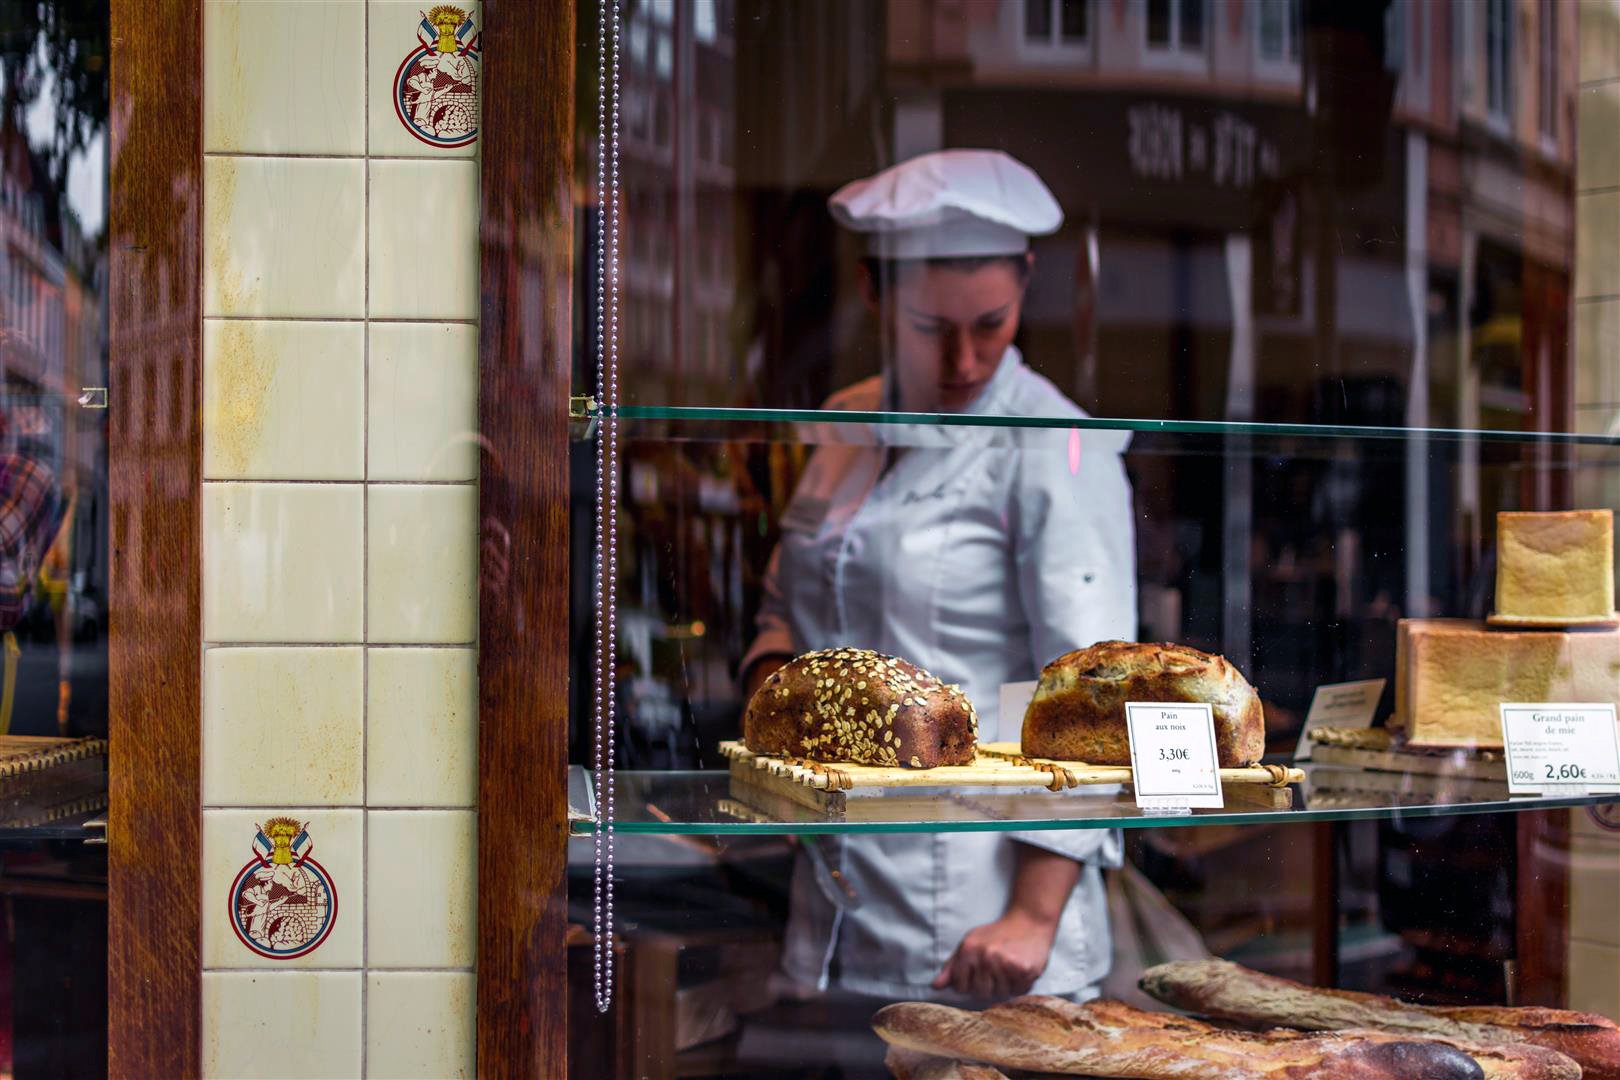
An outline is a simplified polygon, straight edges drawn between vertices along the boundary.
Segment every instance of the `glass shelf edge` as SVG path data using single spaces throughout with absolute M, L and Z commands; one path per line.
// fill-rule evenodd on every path
M 1620 802 L 1620 793 L 1579 796 L 1530 796 L 1470 803 L 1439 803 L 1367 807 L 1207 810 L 1185 815 L 1127 815 L 1108 817 L 994 820 L 890 821 L 846 821 L 834 820 L 699 822 L 671 820 L 618 820 L 613 827 L 616 833 L 641 835 L 698 836 L 839 835 L 901 833 L 1066 831 L 1119 828 L 1203 827 L 1221 825 L 1251 825 L 1441 817 L 1556 809 L 1572 809 Z M 587 839 L 595 834 L 595 821 L 580 814 L 571 814 L 569 836 Z M 711 777 L 722 781 L 727 774 L 718 770 Z
M 616 413 L 621 420 L 713 421 L 742 424 L 794 423 L 936 427 L 991 427 L 1092 430 L 1204 435 L 1402 440 L 1479 441 L 1535 445 L 1620 447 L 1620 435 L 1565 432 L 1529 432 L 1486 429 L 1346 425 L 1089 417 L 1085 418 L 826 410 L 663 406 L 621 406 Z M 594 419 L 600 412 L 592 408 L 587 414 Z

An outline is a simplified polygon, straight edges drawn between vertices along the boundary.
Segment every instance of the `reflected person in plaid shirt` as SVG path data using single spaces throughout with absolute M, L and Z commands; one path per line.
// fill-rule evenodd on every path
M 10 444 L 0 456 L 0 629 L 3 633 L 4 684 L 0 694 L 0 735 L 9 731 L 20 651 L 13 631 L 24 615 L 42 563 L 61 529 L 65 516 L 65 506 L 55 472 L 42 459 L 35 439 L 6 439 Z M 10 415 L 0 415 L 0 435 L 8 435 L 12 425 Z

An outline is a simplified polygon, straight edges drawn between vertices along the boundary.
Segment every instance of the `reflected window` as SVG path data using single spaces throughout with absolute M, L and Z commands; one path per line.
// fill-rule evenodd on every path
M 1512 6 L 1509 0 L 1486 0 L 1486 15 L 1487 107 L 1492 116 L 1504 119 L 1508 117 L 1511 89 L 1511 64 Z
M 1258 38 L 1259 56 L 1263 61 L 1299 63 L 1300 55 L 1299 0 L 1259 0 L 1258 17 Z
M 1024 35 L 1026 41 L 1035 44 L 1077 45 L 1084 44 L 1089 38 L 1090 6 L 1091 0 L 1024 0 Z
M 1146 41 L 1149 48 L 1194 53 L 1202 52 L 1205 38 L 1205 0 L 1147 0 Z
M 1557 61 L 1558 39 L 1557 4 L 1552 0 L 1542 0 L 1539 6 L 1540 52 L 1538 69 L 1540 77 L 1539 98 L 1539 131 L 1544 138 L 1551 140 L 1557 137 Z

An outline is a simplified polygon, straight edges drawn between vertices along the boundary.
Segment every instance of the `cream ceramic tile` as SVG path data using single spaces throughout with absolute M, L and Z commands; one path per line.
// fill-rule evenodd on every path
M 429 60 L 417 35 L 425 6 L 413 0 L 371 0 L 369 15 L 369 127 L 370 151 L 373 155 L 431 157 L 473 157 L 477 152 L 476 127 L 469 143 L 464 127 L 466 101 L 464 84 L 423 103 L 410 83 L 421 76 L 423 61 Z M 481 56 L 458 56 L 446 62 L 446 72 L 470 77 L 475 88 L 471 114 L 476 125 L 482 81 Z M 467 13 L 473 25 L 463 40 L 482 31 L 482 19 L 479 4 L 462 3 L 455 5 Z M 412 97 L 409 106 L 398 98 L 401 89 Z M 436 48 L 431 60 L 436 65 L 440 63 Z M 409 71 L 404 67 L 407 57 L 413 62 Z M 416 122 L 407 124 L 407 115 Z
M 390 648 L 369 650 L 366 735 L 367 803 L 371 806 L 474 806 L 477 792 L 477 678 L 475 650 L 451 648 Z
M 1582 189 L 1620 185 L 1620 82 L 1609 82 L 1581 89 L 1578 94 L 1578 130 L 1580 134 L 1577 150 L 1577 188 Z
M 362 633 L 362 487 L 358 485 L 225 483 L 203 484 L 203 639 L 213 642 L 360 642 Z
M 359 968 L 363 961 L 364 896 L 362 810 L 288 810 L 277 806 L 256 810 L 203 810 L 203 964 L 205 968 Z M 291 817 L 307 830 L 308 841 L 297 853 L 308 857 L 291 883 L 300 886 L 291 893 L 307 907 L 318 909 L 325 889 L 328 919 L 276 924 L 273 919 L 256 923 L 248 906 L 239 922 L 233 892 L 249 891 L 244 906 L 260 898 L 252 892 L 258 881 L 237 881 L 254 857 L 254 839 L 272 817 Z M 259 947 L 283 955 L 267 956 L 246 944 L 245 937 Z M 288 900 L 275 913 L 288 909 Z
M 368 428 L 368 467 L 370 480 L 421 480 L 454 481 L 476 479 L 478 469 L 477 328 L 467 324 L 372 323 L 370 329 Z
M 203 135 L 205 151 L 222 152 L 358 155 L 365 151 L 365 118 L 363 45 L 365 8 L 361 0 L 324 0 L 317 18 L 303 0 L 213 0 L 203 5 L 204 51 Z M 277 41 L 294 41 L 296 47 L 270 47 Z
M 1620 4 L 1613 0 L 1582 0 L 1579 10 L 1579 77 L 1582 81 L 1620 77 Z
M 476 987 L 474 974 L 454 972 L 369 973 L 368 978 L 366 1076 L 391 1080 L 449 1080 L 474 1076 Z
M 202 789 L 204 805 L 250 806 L 293 805 L 359 805 L 364 801 L 363 764 L 363 656 L 361 648 L 265 648 L 215 647 L 205 652 Z
M 474 963 L 476 916 L 476 814 L 469 810 L 367 811 L 368 857 L 367 894 L 368 968 L 432 968 L 469 967 Z
M 477 489 L 470 485 L 391 485 L 368 487 L 367 573 L 368 639 L 375 643 L 471 643 L 476 635 Z
M 1567 1006 L 1571 1010 L 1592 1012 L 1607 1016 L 1620 1015 L 1620 948 L 1571 939 L 1568 956 L 1569 960 Z
M 1581 195 L 1576 198 L 1577 229 L 1575 286 L 1577 298 L 1620 293 L 1620 193 L 1609 192 L 1600 194 Z
M 1613 362 L 1613 358 L 1620 355 L 1620 300 L 1610 299 L 1574 304 L 1575 389 L 1574 402 L 1577 406 L 1620 401 L 1620 365 Z
M 1568 931 L 1571 938 L 1620 947 L 1620 913 L 1616 909 L 1616 897 L 1620 895 L 1620 844 L 1609 840 L 1576 835 L 1572 843 L 1569 881 L 1570 909 Z
M 364 231 L 365 163 L 359 160 L 211 157 L 204 160 L 204 314 L 321 318 L 362 316 L 364 312 Z
M 470 320 L 478 316 L 478 167 L 473 161 L 375 161 L 370 162 L 370 199 L 368 268 L 371 318 Z
M 204 476 L 213 479 L 360 480 L 364 473 L 365 340 L 363 324 L 209 319 L 204 322 Z
M 307 1078 L 341 1080 L 361 1076 L 361 975 L 357 972 L 205 972 L 202 978 L 203 1077 L 221 1080 L 303 1080 Z

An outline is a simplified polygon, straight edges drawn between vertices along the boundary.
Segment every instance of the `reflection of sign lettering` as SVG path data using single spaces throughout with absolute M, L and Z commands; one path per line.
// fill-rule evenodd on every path
M 1143 178 L 1161 180 L 1206 179 L 1217 186 L 1239 189 L 1251 189 L 1258 180 L 1276 178 L 1280 172 L 1280 153 L 1275 143 L 1262 135 L 1256 125 L 1230 112 L 1218 112 L 1211 121 L 1188 120 L 1181 108 L 1155 103 L 1134 105 L 1127 110 L 1128 136 L 1127 152 L 1133 175 Z
M 1140 105 L 1127 110 L 1129 129 L 1129 153 L 1133 172 L 1137 175 L 1159 179 L 1180 179 L 1183 174 L 1182 147 L 1182 118 L 1179 110 L 1156 105 Z

